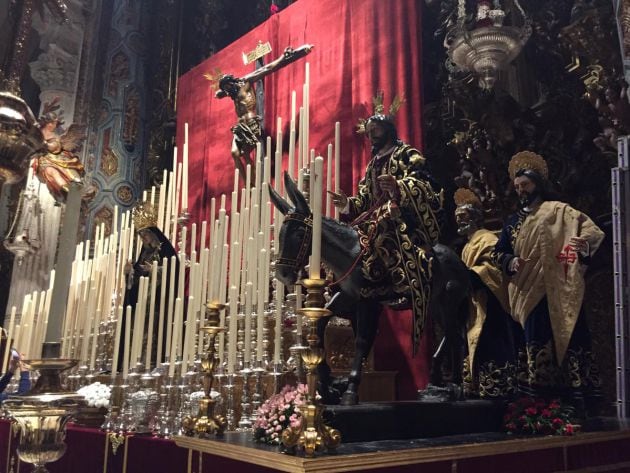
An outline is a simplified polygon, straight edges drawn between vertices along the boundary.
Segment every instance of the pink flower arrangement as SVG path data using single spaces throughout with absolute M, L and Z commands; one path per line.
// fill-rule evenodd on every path
M 537 399 L 529 397 L 524 397 L 509 404 L 503 419 L 504 428 L 508 433 L 517 434 L 568 435 L 573 435 L 579 431 L 581 425 L 573 423 L 572 416 L 574 411 L 570 406 L 562 405 L 560 401 L 556 399 L 549 402 L 542 399 Z
M 279 445 L 281 440 L 282 431 L 289 426 L 296 427 L 300 425 L 302 417 L 300 407 L 306 404 L 308 388 L 306 384 L 298 384 L 297 387 L 286 385 L 279 393 L 272 396 L 257 410 L 254 425 L 254 439 L 259 442 L 275 445 Z

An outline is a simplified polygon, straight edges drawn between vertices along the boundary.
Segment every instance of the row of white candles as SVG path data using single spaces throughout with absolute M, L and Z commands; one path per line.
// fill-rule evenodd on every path
M 256 151 L 255 183 L 251 183 L 251 168 L 247 167 L 245 188 L 240 188 L 238 170 L 235 174 L 231 205 L 231 215 L 227 215 L 225 196 L 221 196 L 218 216 L 211 225 L 210 238 L 206 235 L 208 228 L 206 221 L 201 223 L 201 233 L 198 246 L 196 225 L 181 228 L 181 245 L 178 256 L 180 271 L 176 282 L 174 269 L 176 257 L 163 261 L 159 297 L 157 293 L 158 278 L 157 261 L 153 264 L 149 277 L 140 279 L 135 318 L 132 324 L 131 307 L 121 307 L 125 286 L 125 264 L 138 256 L 141 248 L 130 213 L 123 213 L 119 223 L 119 209 L 114 210 L 113 233 L 105 237 L 104 225 L 97 227 L 93 249 L 89 240 L 77 245 L 63 330 L 63 356 L 74 356 L 91 369 L 95 367 L 99 325 L 113 315 L 117 320 L 114 341 L 112 373 L 122 368 L 123 376 L 143 358 L 147 370 L 167 352 L 170 360 L 182 359 L 184 373 L 194 358 L 195 341 L 202 350 L 203 301 L 207 300 L 228 304 L 231 314 L 237 315 L 239 300 L 245 309 L 245 329 L 244 358 L 245 362 L 261 361 L 263 354 L 263 324 L 259 322 L 256 330 L 257 350 L 252 354 L 252 312 L 255 305 L 261 321 L 265 305 L 269 300 L 269 264 L 271 256 L 271 211 L 267 183 L 271 182 L 271 139 L 267 138 L 265 158 L 260 145 Z M 287 172 L 294 178 L 297 163 L 298 184 L 302 187 L 303 170 L 309 166 L 311 175 L 311 193 L 314 227 L 310 278 L 319 278 L 323 180 L 323 157 L 314 158 L 314 151 L 309 149 L 308 62 L 297 139 L 298 160 L 296 157 L 296 93 L 292 93 L 290 132 Z M 177 215 L 188 208 L 188 124 L 185 124 L 185 136 L 181 163 L 177 162 L 176 148 L 172 172 L 164 171 L 164 183 L 159 191 L 154 187 L 142 197 L 155 205 L 156 191 L 158 198 L 158 226 L 172 242 L 177 236 Z M 35 312 L 35 294 L 26 297 L 21 322 L 14 327 L 16 309 L 12 309 L 9 325 L 10 338 L 23 333 L 16 345 L 28 349 L 27 354 L 40 355 L 47 314 L 46 302 Z M 339 176 L 340 125 L 335 123 L 335 146 L 328 145 L 327 189 L 331 187 L 332 175 Z M 279 363 L 281 346 L 281 312 L 285 289 L 277 281 L 278 304 L 275 316 L 274 362 Z M 274 177 L 276 191 L 282 194 L 282 122 L 278 117 L 275 156 L 276 167 Z M 233 373 L 236 366 L 237 319 L 229 317 L 227 370 Z M 185 259 L 190 255 L 188 304 L 184 304 Z M 158 329 L 156 360 L 152 358 L 153 329 Z M 274 229 L 282 225 L 282 214 L 276 210 L 273 215 Z M 38 323 L 34 333 L 42 336 L 33 338 L 23 328 Z M 224 361 L 224 338 L 222 333 L 219 348 L 220 362 Z M 121 339 L 123 343 L 123 367 L 117 366 Z M 143 339 L 148 321 L 147 347 L 142 355 Z M 123 310 L 129 320 L 121 337 Z M 212 197 L 210 215 L 215 216 L 216 200 Z M 50 290 L 41 294 L 40 301 L 49 300 Z M 162 347 L 164 324 L 166 318 L 166 345 Z M 326 214 L 330 216 L 331 206 L 327 199 Z M 301 291 L 298 291 L 298 309 L 301 304 Z M 335 178 L 335 190 L 339 191 L 339 180 Z M 190 236 L 190 250 L 187 254 L 188 232 Z M 220 323 L 225 324 L 225 315 L 222 311 Z M 298 330 L 303 325 L 298 316 Z M 7 364 L 7 350 L 3 367 Z

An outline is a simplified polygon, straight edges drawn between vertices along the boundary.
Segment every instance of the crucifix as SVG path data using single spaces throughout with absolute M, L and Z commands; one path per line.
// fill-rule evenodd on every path
M 232 157 L 242 179 L 245 179 L 245 167 L 251 164 L 253 183 L 255 179 L 252 172 L 255 168 L 251 155 L 260 141 L 262 133 L 262 105 L 262 92 L 259 96 L 257 90 L 262 90 L 262 87 L 256 87 L 255 83 L 262 80 L 267 75 L 309 54 L 314 47 L 308 43 L 295 49 L 289 47 L 285 48 L 283 54 L 273 61 L 265 65 L 262 64 L 262 57 L 269 52 L 260 42 L 256 49 L 245 57 L 257 61 L 257 70 L 240 78 L 229 74 L 222 75 L 218 83 L 219 89 L 215 95 L 219 99 L 228 97 L 233 100 L 238 121 L 232 128 L 233 136 L 231 151 Z

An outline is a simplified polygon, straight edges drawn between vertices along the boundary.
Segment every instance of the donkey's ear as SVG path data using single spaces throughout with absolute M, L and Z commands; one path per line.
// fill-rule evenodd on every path
M 271 184 L 268 184 L 269 190 L 270 199 L 274 206 L 285 216 L 291 209 L 290 204 L 281 196 L 277 193 Z
M 284 178 L 285 186 L 289 199 L 294 203 L 297 213 L 304 215 L 309 215 L 311 211 L 309 205 L 301 191 L 297 187 L 295 182 L 285 170 Z

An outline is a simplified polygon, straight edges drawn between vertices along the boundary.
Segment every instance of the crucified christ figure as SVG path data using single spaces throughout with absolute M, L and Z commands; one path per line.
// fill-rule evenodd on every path
M 254 166 L 251 155 L 261 137 L 261 118 L 256 112 L 256 94 L 254 83 L 275 71 L 305 56 L 311 52 L 313 45 L 306 44 L 294 49 L 288 46 L 280 57 L 249 74 L 239 78 L 229 74 L 223 75 L 219 80 L 219 89 L 215 95 L 218 99 L 228 97 L 233 100 L 238 118 L 238 122 L 232 127 L 233 137 L 231 152 L 235 165 L 244 180 L 246 166 L 250 163 L 253 175 Z

